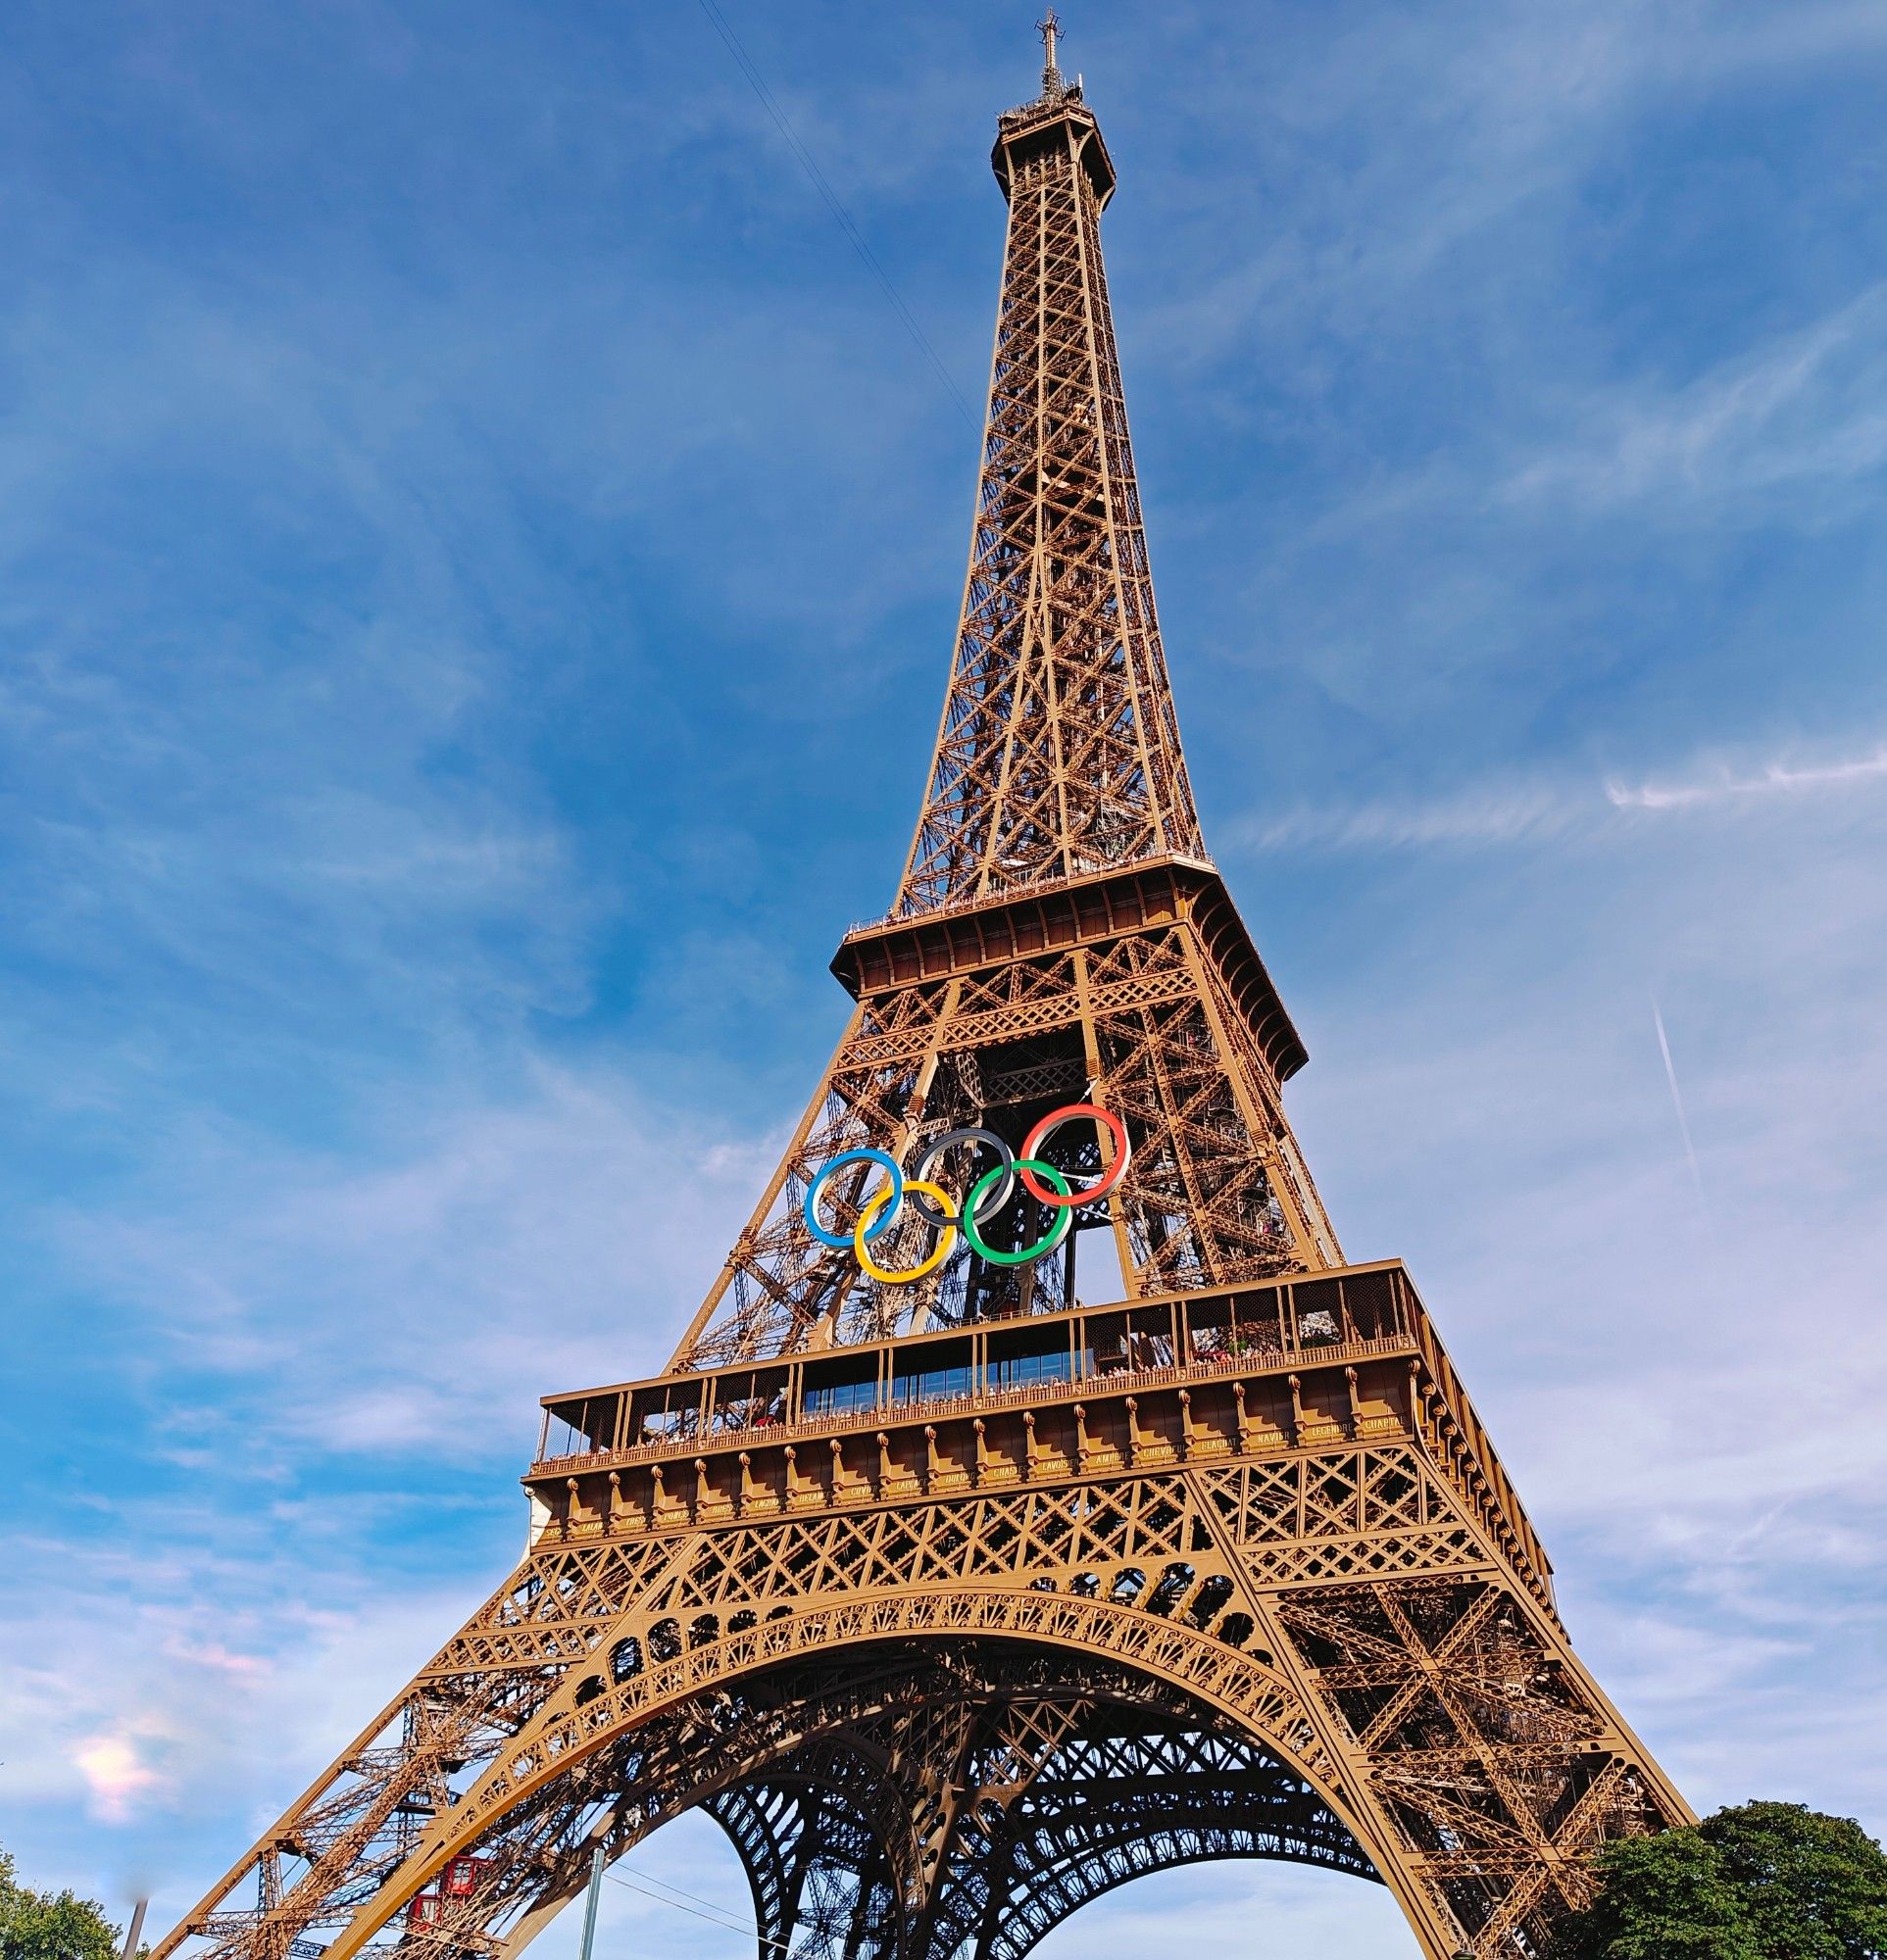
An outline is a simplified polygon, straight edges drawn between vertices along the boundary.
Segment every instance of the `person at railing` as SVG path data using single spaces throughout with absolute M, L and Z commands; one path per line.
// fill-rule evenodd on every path
M 1171 1343 L 1164 1337 L 1137 1331 L 1124 1336 L 1122 1347 L 1125 1365 L 1135 1372 L 1145 1372 L 1157 1367 L 1170 1365 L 1172 1360 Z

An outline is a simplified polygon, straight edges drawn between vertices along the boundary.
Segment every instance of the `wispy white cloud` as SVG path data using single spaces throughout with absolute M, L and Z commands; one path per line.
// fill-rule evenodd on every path
M 336 1496 L 325 1524 L 295 1534 L 293 1557 L 282 1556 L 284 1519 L 131 1502 L 120 1510 L 124 1541 L 18 1539 L 10 1548 L 10 1571 L 44 1596 L 0 1627 L 0 1717 L 8 1734 L 7 1784 L 12 1805 L 76 1803 L 112 1830 L 110 1863 L 136 1858 L 169 1835 L 241 1831 L 291 1783 L 304 1779 L 392 1694 L 476 1595 L 417 1579 L 411 1562 L 398 1577 L 362 1568 L 346 1536 L 365 1521 L 359 1505 Z M 182 1894 L 200 1874 L 162 1858 L 159 1923 L 190 1902 Z M 222 1644 L 235 1628 L 247 1650 L 234 1655 Z M 206 1842 L 202 1870 L 217 1862 Z
M 1516 503 L 1571 500 L 1592 509 L 1663 500 L 1667 514 L 1680 505 L 1722 505 L 1734 499 L 1826 483 L 1837 485 L 1874 476 L 1887 465 L 1887 284 L 1875 284 L 1821 318 L 1719 366 L 1671 393 L 1647 382 L 1613 390 L 1582 402 L 1566 418 L 1582 432 L 1565 446 L 1526 460 L 1496 494 Z M 1798 521 L 1813 514 L 1798 505 L 1791 514 Z
M 1433 847 L 1545 846 L 1576 837 L 1600 835 L 1636 816 L 1681 812 L 1734 814 L 1743 807 L 1762 800 L 1798 798 L 1807 801 L 1844 791 L 1867 797 L 1887 786 L 1887 744 L 1863 755 L 1821 761 L 1774 760 L 1751 766 L 1726 763 L 1682 776 L 1629 783 L 1615 778 L 1597 783 L 1559 777 L 1531 782 L 1493 783 L 1424 800 L 1376 799 L 1350 806 L 1302 807 L 1271 817 L 1244 819 L 1228 827 L 1229 839 L 1244 849 L 1271 855 L 1309 848 L 1355 852 L 1422 850 Z
M 1366 31 L 1284 34 L 1267 16 L 1211 24 L 1212 58 L 1192 64 L 1186 97 L 1199 114 L 1247 127 L 1263 168 L 1288 174 L 1292 158 L 1324 136 L 1369 126 L 1369 142 L 1342 145 L 1331 167 L 1264 214 L 1230 266 L 1222 253 L 1201 252 L 1210 275 L 1165 293 L 1154 317 L 1163 358 L 1190 365 L 1263 348 L 1251 379 L 1273 378 L 1284 361 L 1308 411 L 1330 380 L 1332 348 L 1366 333 L 1408 333 L 1407 307 L 1447 307 L 1463 274 L 1480 295 L 1508 294 L 1537 274 L 1541 253 L 1560 248 L 1561 206 L 1641 131 L 1809 74 L 1878 65 L 1887 54 L 1887 31 L 1868 0 L 1809 0 L 1780 16 L 1765 8 L 1604 1 L 1554 16 L 1496 9 L 1457 10 L 1440 35 L 1433 16 L 1371 14 Z M 1223 224 L 1227 213 L 1184 183 L 1167 192 L 1183 215 Z M 1512 234 L 1523 225 L 1545 226 L 1532 252 Z M 1494 322 L 1463 322 L 1479 336 Z
M 1609 780 L 1605 797 L 1614 808 L 1657 810 L 1685 809 L 1748 799 L 1845 788 L 1872 788 L 1887 776 L 1887 744 L 1868 755 L 1825 763 L 1794 765 L 1777 760 L 1754 774 L 1738 775 L 1727 769 L 1711 776 L 1680 781 L 1632 785 Z
M 526 1444 L 531 1405 L 519 1385 L 657 1367 L 708 1285 L 769 1164 L 768 1142 L 720 1135 L 596 1069 L 580 1079 L 543 1064 L 512 1102 L 385 1112 L 384 1161 L 372 1167 L 267 1144 L 242 1134 L 206 1132 L 136 1200 L 105 1209 L 68 1207 L 55 1223 L 62 1243 L 140 1322 L 167 1333 L 160 1370 L 217 1370 L 228 1446 L 303 1462 L 337 1449 L 487 1459 L 499 1438 Z M 235 1411 L 273 1411 L 262 1433 Z
M 1348 807 L 1304 807 L 1271 818 L 1236 820 L 1227 830 L 1231 843 L 1261 853 L 1281 853 L 1303 848 L 1360 851 L 1419 849 L 1442 845 L 1494 845 L 1549 841 L 1588 824 L 1603 808 L 1602 798 L 1564 785 L 1493 785 L 1425 801 L 1372 800 Z
M 86 1738 L 74 1752 L 74 1760 L 89 1792 L 92 1814 L 106 1823 L 124 1823 L 144 1799 L 164 1785 L 165 1779 L 151 1761 L 149 1752 L 153 1741 L 162 1741 L 163 1732 L 149 1717 L 130 1720 L 118 1729 Z

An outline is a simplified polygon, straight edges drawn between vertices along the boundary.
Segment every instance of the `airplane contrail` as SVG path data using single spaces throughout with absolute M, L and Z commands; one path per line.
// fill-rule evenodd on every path
M 1681 1134 L 1691 1174 L 1701 1204 L 1708 1210 L 1700 1169 L 1673 1063 L 1671 1052 L 1660 1006 L 1655 994 L 1651 998 L 1655 1027 L 1674 1108 Z

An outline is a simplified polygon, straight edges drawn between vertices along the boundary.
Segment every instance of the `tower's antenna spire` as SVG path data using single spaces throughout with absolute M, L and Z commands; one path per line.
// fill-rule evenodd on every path
M 1045 61 L 1043 74 L 1044 96 L 1049 99 L 1057 99 L 1066 92 L 1064 81 L 1057 63 L 1057 42 L 1061 24 L 1052 6 L 1042 21 L 1037 24 L 1045 47 Z

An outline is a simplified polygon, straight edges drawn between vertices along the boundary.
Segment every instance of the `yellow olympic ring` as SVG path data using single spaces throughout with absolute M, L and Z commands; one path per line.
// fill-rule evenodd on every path
M 904 1284 L 922 1278 L 937 1268 L 950 1253 L 958 1235 L 955 1223 L 945 1225 L 939 1235 L 938 1244 L 930 1255 L 914 1267 L 901 1271 L 888 1270 L 875 1263 L 865 1243 L 869 1225 L 879 1209 L 893 1198 L 893 1188 L 887 1187 L 874 1194 L 861 1208 L 853 1233 L 853 1246 L 863 1271 L 879 1283 Z M 917 1192 L 933 1199 L 942 1206 L 949 1207 L 954 1202 L 947 1193 L 936 1184 L 918 1180 L 905 1180 L 904 1192 Z

